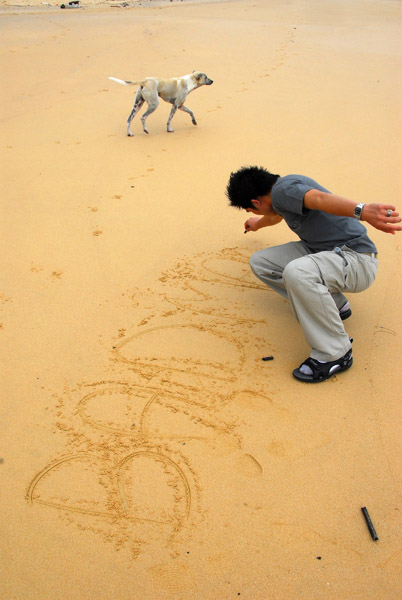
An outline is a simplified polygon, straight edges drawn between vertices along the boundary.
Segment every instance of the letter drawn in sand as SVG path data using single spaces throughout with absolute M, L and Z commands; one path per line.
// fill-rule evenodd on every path
M 117 467 L 117 479 L 121 502 L 127 518 L 134 518 L 140 520 L 175 526 L 176 530 L 182 527 L 185 521 L 189 518 L 191 505 L 191 491 L 186 475 L 176 462 L 160 453 L 148 451 L 138 451 L 124 458 Z M 149 463 L 149 468 L 143 469 L 143 463 Z M 150 474 L 150 468 L 152 468 L 152 478 Z M 144 472 L 148 474 L 144 480 Z
M 49 464 L 32 479 L 26 494 L 26 498 L 30 504 L 36 503 L 72 512 L 95 516 L 110 516 L 107 506 L 110 492 L 113 485 L 112 481 L 106 482 L 104 463 L 99 457 L 83 453 L 75 455 L 65 456 Z
M 79 401 L 78 408 L 78 412 L 84 423 L 87 423 L 93 427 L 112 433 L 123 434 L 128 434 L 131 436 L 142 435 L 142 429 L 141 424 L 143 411 L 149 401 L 160 393 L 150 388 L 120 383 L 116 383 L 113 385 L 99 386 L 96 390 L 86 395 Z
M 143 367 L 159 371 L 166 370 L 177 371 L 224 381 L 234 381 L 244 362 L 244 353 L 242 345 L 235 338 L 230 336 L 224 331 L 197 325 L 185 325 L 179 324 L 149 328 L 117 343 L 114 352 L 118 360 L 138 369 Z
M 103 458 L 83 453 L 64 457 L 52 462 L 34 477 L 27 490 L 26 498 L 30 504 L 36 503 L 70 512 L 110 519 L 116 517 L 138 523 L 152 523 L 172 526 L 177 532 L 189 517 L 191 505 L 191 491 L 187 476 L 178 464 L 167 456 L 155 451 L 139 450 L 127 456 L 117 464 L 106 463 Z M 136 469 L 136 462 L 148 463 L 139 465 L 141 468 Z

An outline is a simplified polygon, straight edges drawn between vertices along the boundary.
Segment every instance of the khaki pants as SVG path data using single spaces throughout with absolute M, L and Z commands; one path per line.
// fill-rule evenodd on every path
M 333 251 L 324 251 L 310 255 L 301 242 L 291 242 L 286 244 L 261 250 L 253 254 L 250 258 L 251 269 L 260 280 L 284 297 L 289 299 L 294 315 L 301 325 L 305 339 L 312 349 L 310 356 L 320 361 L 332 361 L 341 358 L 352 346 L 339 314 L 339 309 L 348 301 L 342 292 L 360 292 L 368 288 L 375 279 L 378 263 L 377 259 L 370 255 L 355 252 L 344 246 Z

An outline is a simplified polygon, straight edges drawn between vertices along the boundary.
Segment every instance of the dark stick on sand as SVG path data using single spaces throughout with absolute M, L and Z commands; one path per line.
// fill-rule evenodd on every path
M 362 507 L 361 509 L 363 513 L 365 520 L 373 540 L 376 541 L 379 539 L 376 532 L 366 507 Z

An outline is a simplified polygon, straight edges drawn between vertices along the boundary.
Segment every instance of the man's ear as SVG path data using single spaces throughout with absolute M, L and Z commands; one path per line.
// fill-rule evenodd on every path
M 251 199 L 251 203 L 254 209 L 260 209 L 261 205 L 261 203 L 259 199 Z

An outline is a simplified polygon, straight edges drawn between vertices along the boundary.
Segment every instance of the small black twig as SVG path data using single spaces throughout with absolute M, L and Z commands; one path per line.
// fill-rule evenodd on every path
M 366 507 L 362 507 L 361 509 L 362 511 L 371 536 L 374 541 L 376 541 L 379 539 L 376 532 L 368 512 Z

